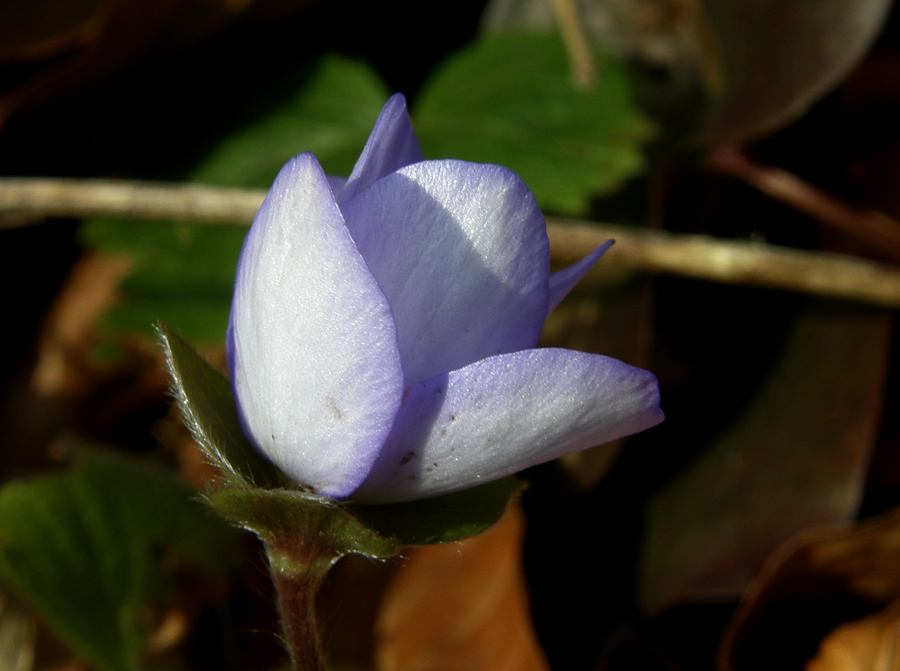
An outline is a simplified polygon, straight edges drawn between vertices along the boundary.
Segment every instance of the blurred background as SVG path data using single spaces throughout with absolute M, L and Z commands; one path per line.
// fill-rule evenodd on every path
M 221 524 L 197 499 L 215 477 L 180 422 L 152 325 L 165 321 L 220 366 L 235 263 L 248 221 L 212 225 L 186 220 L 149 220 L 113 211 L 77 218 L 37 201 L 27 209 L 4 204 L 13 177 L 52 177 L 142 180 L 265 189 L 289 156 L 312 149 L 330 174 L 348 175 L 387 96 L 403 92 L 426 156 L 501 163 L 517 171 L 534 191 L 549 221 L 554 263 L 562 266 L 588 250 L 566 236 L 574 221 L 620 241 L 547 322 L 543 344 L 603 353 L 652 370 L 660 379 L 666 423 L 620 444 L 603 446 L 524 473 L 530 485 L 497 528 L 463 543 L 412 550 L 383 565 L 349 556 L 337 565 L 322 593 L 322 622 L 333 668 L 382 670 L 899 669 L 900 579 L 900 395 L 893 324 L 900 284 L 900 19 L 888 0 L 470 0 L 446 5 L 328 0 L 1 0 L 0 15 L 0 276 L 6 289 L 0 393 L 0 668 L 17 671 L 286 669 L 263 552 L 254 539 Z M 749 260 L 732 266 L 721 255 L 740 252 Z

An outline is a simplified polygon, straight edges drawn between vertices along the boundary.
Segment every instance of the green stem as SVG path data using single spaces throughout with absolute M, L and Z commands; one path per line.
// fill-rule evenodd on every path
M 276 588 L 284 643 L 287 647 L 294 671 L 326 671 L 325 657 L 317 622 L 315 600 L 317 591 L 335 558 L 321 556 L 309 548 L 292 544 L 288 547 L 276 547 L 271 543 L 267 543 L 271 575 Z

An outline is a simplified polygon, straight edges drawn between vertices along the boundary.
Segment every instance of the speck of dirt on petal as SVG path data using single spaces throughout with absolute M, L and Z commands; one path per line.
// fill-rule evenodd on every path
M 326 397 L 326 402 L 335 420 L 339 421 L 343 421 L 343 415 L 336 402 L 334 398 L 330 396 Z

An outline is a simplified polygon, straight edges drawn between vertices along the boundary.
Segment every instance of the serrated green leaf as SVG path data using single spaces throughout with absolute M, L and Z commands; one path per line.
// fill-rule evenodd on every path
M 105 317 L 105 327 L 116 331 L 149 332 L 153 324 L 160 321 L 175 325 L 197 341 L 206 344 L 221 344 L 225 332 L 233 290 L 234 273 L 247 228 L 232 226 L 208 226 L 171 223 L 96 219 L 86 223 L 82 231 L 82 241 L 110 255 L 125 255 L 131 262 L 133 268 L 120 287 L 121 299 Z
M 159 326 L 158 333 L 163 345 L 177 400 L 186 424 L 212 463 L 235 485 L 241 487 L 288 488 L 293 485 L 280 470 L 259 454 L 247 441 L 241 428 L 231 387 L 227 379 L 179 336 L 166 326 Z
M 519 174 L 535 193 L 541 206 L 563 214 L 584 215 L 591 198 L 610 190 L 643 169 L 642 143 L 650 138 L 650 125 L 631 102 L 630 85 L 623 65 L 612 57 L 598 58 L 599 79 L 592 88 L 582 91 L 573 87 L 569 63 L 560 39 L 554 35 L 520 33 L 489 36 L 473 44 L 454 57 L 427 83 L 414 107 L 413 123 L 427 157 L 449 157 L 505 165 Z
M 66 472 L 13 483 L 0 489 L 0 577 L 35 609 L 62 639 L 104 671 L 131 671 L 138 670 L 144 635 L 138 616 L 146 603 L 164 596 L 166 583 L 162 558 L 170 554 L 206 573 L 220 576 L 235 566 L 238 556 L 233 533 L 194 499 L 194 493 L 163 472 L 110 454 L 80 450 L 77 466 Z
M 217 141 L 184 177 L 189 181 L 229 186 L 268 188 L 282 165 L 293 156 L 304 151 L 313 151 L 328 174 L 349 174 L 389 93 L 369 65 L 330 54 L 317 62 L 313 68 L 293 73 L 277 90 L 249 103 L 252 107 L 236 113 L 231 133 Z M 193 225 L 189 222 L 136 222 L 132 220 L 93 219 L 84 223 L 81 237 L 87 245 L 106 253 L 127 256 L 134 262 L 131 273 L 121 287 L 121 302 L 109 313 L 106 323 L 110 329 L 149 333 L 154 323 L 162 320 L 201 345 L 221 343 L 225 330 L 233 289 L 234 270 L 246 231 L 243 227 Z
M 322 57 L 308 74 L 293 74 L 289 80 L 281 83 L 279 90 L 252 103 L 257 113 L 213 147 L 188 176 L 191 181 L 222 185 L 269 188 L 278 171 L 289 158 L 304 151 L 312 151 L 328 174 L 349 175 L 390 92 L 374 70 L 366 63 L 331 54 Z

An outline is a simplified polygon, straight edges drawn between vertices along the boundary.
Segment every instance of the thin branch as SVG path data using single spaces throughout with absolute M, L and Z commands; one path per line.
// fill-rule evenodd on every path
M 791 249 L 759 243 L 720 240 L 708 237 L 550 218 L 548 228 L 554 260 L 562 264 L 575 261 L 610 237 L 617 239 L 617 246 L 605 257 L 601 272 L 620 271 L 662 273 L 723 283 L 795 291 L 880 305 L 893 308 L 900 307 L 900 269 L 856 257 Z M 259 190 L 229 189 L 195 185 L 172 185 L 96 180 L 10 179 L 0 179 L 0 229 L 38 223 L 43 216 L 64 216 L 75 217 L 99 215 L 138 218 L 181 219 L 213 224 L 230 223 L 248 225 L 265 195 Z
M 573 84 L 580 90 L 589 89 L 597 80 L 598 75 L 596 65 L 596 61 L 587 36 L 577 7 L 574 0 L 550 0 L 551 5 L 567 51 L 571 67 Z
M 731 175 L 770 197 L 811 217 L 824 226 L 864 245 L 867 250 L 893 262 L 900 262 L 900 222 L 874 210 L 854 208 L 824 192 L 793 174 L 781 169 L 757 163 L 738 150 L 732 149 L 722 149 L 712 155 L 706 163 L 710 168 Z
M 206 223 L 246 223 L 252 220 L 265 195 L 265 191 L 216 187 L 191 184 L 179 185 L 142 182 L 103 180 L 8 178 L 0 180 L 0 229 L 26 226 L 35 223 L 34 219 L 49 216 L 72 217 L 105 216 L 120 216 L 156 219 L 183 219 Z
M 721 283 L 793 291 L 850 300 L 895 308 L 900 306 L 900 269 L 853 256 L 798 250 L 759 243 L 720 240 L 706 236 L 678 234 L 642 229 L 548 219 L 554 260 L 564 263 L 572 262 L 610 237 L 617 239 L 616 246 L 604 257 L 603 266 L 681 276 Z

